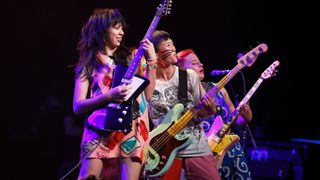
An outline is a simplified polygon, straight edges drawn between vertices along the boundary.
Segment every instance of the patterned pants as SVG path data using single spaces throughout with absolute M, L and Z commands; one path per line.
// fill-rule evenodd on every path
M 240 143 L 238 142 L 225 154 L 222 165 L 220 166 L 219 171 L 222 180 L 251 180 L 251 173 L 248 166 L 247 162 L 242 149 Z

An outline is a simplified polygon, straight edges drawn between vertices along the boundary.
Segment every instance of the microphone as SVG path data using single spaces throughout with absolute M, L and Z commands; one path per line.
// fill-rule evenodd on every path
M 215 70 L 211 71 L 211 76 L 215 76 L 222 75 L 226 74 L 230 72 L 230 70 Z

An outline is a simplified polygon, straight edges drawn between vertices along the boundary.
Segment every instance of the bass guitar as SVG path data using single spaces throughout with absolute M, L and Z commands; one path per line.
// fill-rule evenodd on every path
M 182 137 L 177 134 L 189 123 L 191 119 L 197 115 L 200 110 L 205 104 L 201 101 L 200 102 L 180 117 L 181 114 L 184 109 L 183 105 L 180 103 L 176 104 L 165 116 L 160 125 L 150 132 L 150 140 L 149 147 L 145 149 L 144 156 L 145 154 L 146 163 L 145 167 L 146 173 L 149 177 L 161 176 L 168 170 L 172 163 L 178 151 L 182 150 L 186 147 L 191 143 L 192 139 L 187 136 Z M 220 81 L 217 86 L 216 86 L 206 93 L 211 97 L 214 97 L 218 91 L 238 73 L 243 67 L 251 67 L 259 55 L 260 54 L 266 52 L 268 48 L 266 44 L 261 44 L 256 47 L 243 56 L 237 60 L 238 64 L 223 78 Z
M 221 165 L 224 154 L 241 138 L 237 135 L 231 134 L 226 134 L 230 132 L 230 127 L 236 120 L 240 112 L 240 108 L 249 101 L 249 100 L 256 91 L 263 81 L 264 80 L 269 78 L 273 76 L 275 76 L 276 68 L 280 65 L 279 61 L 274 61 L 261 75 L 258 80 L 257 80 L 253 86 L 241 101 L 237 107 L 232 113 L 229 120 L 228 120 L 225 125 L 221 117 L 222 116 L 217 116 L 214 121 L 210 129 L 206 135 L 208 140 L 209 145 L 212 151 L 215 155 L 219 156 L 219 160 L 217 165 L 218 167 Z

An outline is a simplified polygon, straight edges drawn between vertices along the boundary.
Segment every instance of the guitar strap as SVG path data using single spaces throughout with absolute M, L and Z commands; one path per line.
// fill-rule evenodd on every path
M 187 100 L 188 102 L 187 93 L 187 88 L 188 90 L 187 81 L 187 70 L 183 68 L 179 68 L 179 82 L 178 97 L 179 101 L 185 106 L 183 107 L 187 107 Z
M 89 124 L 88 117 L 85 118 L 84 126 L 100 135 L 100 136 L 105 137 L 107 137 L 110 133 L 114 131 L 115 130 L 105 129 L 99 128 L 95 126 L 90 123 Z

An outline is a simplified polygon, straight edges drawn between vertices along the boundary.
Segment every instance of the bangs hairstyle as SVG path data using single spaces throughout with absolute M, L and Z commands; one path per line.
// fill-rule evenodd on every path
M 89 20 L 93 18 L 97 18 L 98 19 L 94 21 L 96 21 L 98 26 L 101 26 L 105 28 L 109 28 L 110 26 L 114 26 L 119 23 L 122 24 L 122 25 L 125 29 L 127 25 L 124 18 L 118 9 L 110 9 L 106 8 L 106 9 L 99 8 L 94 10 L 92 15 Z
M 127 25 L 124 18 L 118 9 L 105 9 L 99 8 L 94 10 L 91 16 L 88 21 L 87 25 L 83 28 L 89 27 L 91 28 L 84 32 L 88 32 L 96 41 L 97 42 L 99 42 L 99 38 L 104 40 L 103 44 L 99 43 L 98 44 L 98 50 L 100 51 L 104 49 L 105 45 L 106 37 L 108 37 L 108 31 L 105 30 L 115 26 L 119 23 L 123 26 L 124 29 L 126 29 Z
M 159 46 L 161 42 L 166 41 L 169 39 L 171 39 L 170 36 L 171 35 L 167 32 L 159 30 L 158 30 L 156 31 L 155 31 L 150 39 L 150 40 L 153 44 L 155 48 L 155 51 L 158 52 Z
M 76 71 L 77 76 L 81 74 L 85 77 L 89 77 L 93 70 L 93 69 L 97 69 L 101 66 L 99 62 L 96 58 L 97 52 L 105 52 L 105 48 L 109 35 L 108 28 L 116 26 L 119 22 L 123 26 L 124 30 L 127 26 L 124 18 L 118 9 L 111 9 L 105 8 L 107 9 L 98 8 L 93 11 L 90 17 L 82 27 L 81 35 L 81 39 L 77 45 L 77 49 L 79 53 L 79 60 L 77 64 Z

